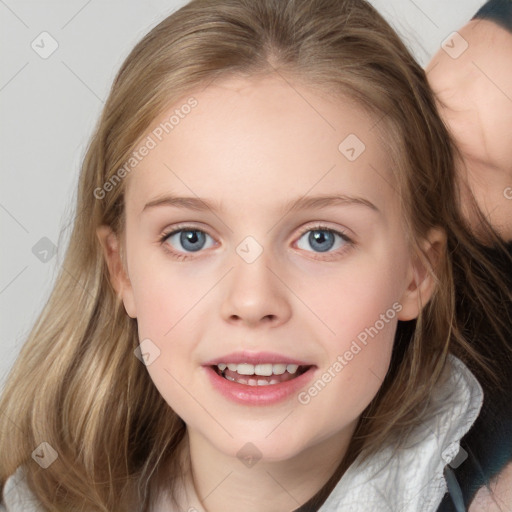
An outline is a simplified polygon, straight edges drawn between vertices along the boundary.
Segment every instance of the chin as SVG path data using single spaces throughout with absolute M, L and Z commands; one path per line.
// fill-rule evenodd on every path
M 283 443 L 282 439 L 278 438 L 274 439 L 265 438 L 265 434 L 261 433 L 253 436 L 247 435 L 235 436 L 235 439 L 230 439 L 227 443 L 216 447 L 227 456 L 240 459 L 242 462 L 247 461 L 249 466 L 253 461 L 276 462 L 281 462 L 292 459 L 301 454 L 302 451 L 307 448 L 307 442 L 302 443 L 293 442 Z

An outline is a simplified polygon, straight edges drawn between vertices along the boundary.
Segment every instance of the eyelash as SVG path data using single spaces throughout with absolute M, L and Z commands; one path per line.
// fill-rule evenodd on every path
M 313 259 L 324 261 L 330 261 L 340 256 L 355 245 L 355 243 L 345 232 L 341 232 L 320 224 L 313 226 L 309 226 L 301 231 L 297 239 L 298 241 L 306 233 L 310 231 L 322 231 L 338 235 L 346 244 L 344 247 L 334 252 L 326 252 L 325 254 L 330 256 L 318 258 L 314 257 Z M 168 230 L 162 233 L 159 237 L 159 242 L 163 249 L 174 258 L 180 261 L 186 260 L 191 258 L 193 253 L 181 253 L 168 248 L 170 247 L 165 242 L 169 237 L 182 231 L 195 231 L 204 233 L 213 238 L 205 231 L 189 225 L 176 225 L 172 230 Z M 315 254 L 323 254 L 310 251 L 306 251 Z

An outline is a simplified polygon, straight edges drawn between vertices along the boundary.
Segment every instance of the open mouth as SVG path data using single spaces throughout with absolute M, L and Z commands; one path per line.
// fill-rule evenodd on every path
M 243 364 L 220 364 L 212 366 L 212 369 L 220 376 L 232 382 L 253 386 L 263 386 L 279 384 L 296 378 L 312 368 L 312 365 L 308 365 L 300 366 L 292 364 L 263 364 L 259 365 Z

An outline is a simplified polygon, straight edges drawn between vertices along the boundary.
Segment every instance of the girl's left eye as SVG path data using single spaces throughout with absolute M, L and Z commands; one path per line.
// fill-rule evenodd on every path
M 170 232 L 163 233 L 159 240 L 167 252 L 171 253 L 174 257 L 181 260 L 191 257 L 186 253 L 197 252 L 214 245 L 213 238 L 202 230 L 189 226 L 182 226 Z M 297 242 L 297 246 L 301 249 L 308 250 L 302 241 L 309 232 L 306 242 L 316 252 L 322 253 L 326 252 L 333 253 L 332 248 L 337 249 L 341 248 L 341 252 L 354 245 L 352 240 L 344 233 L 322 226 L 316 226 L 303 231 Z M 178 242 L 182 248 L 175 249 Z M 211 243 L 205 246 L 208 237 Z M 166 245 L 170 245 L 173 249 L 169 249 Z
M 302 233 L 297 243 L 298 247 L 302 249 L 308 250 L 307 248 L 300 245 L 303 238 L 307 240 L 307 244 L 314 249 L 314 252 L 334 252 L 330 249 L 344 249 L 353 244 L 352 240 L 344 233 L 322 226 L 316 226 L 316 227 L 308 229 Z M 307 239 L 304 235 L 308 235 Z

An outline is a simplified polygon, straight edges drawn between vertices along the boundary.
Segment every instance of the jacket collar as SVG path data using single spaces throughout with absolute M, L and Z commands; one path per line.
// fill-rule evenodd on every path
M 386 446 L 363 463 L 357 458 L 342 477 L 318 512 L 373 512 L 377 510 L 385 512 L 428 510 L 436 510 L 447 490 L 443 471 L 446 465 L 451 463 L 460 464 L 467 455 L 462 449 L 457 461 L 453 461 L 459 452 L 461 438 L 467 433 L 477 418 L 483 403 L 483 390 L 476 378 L 461 360 L 449 354 L 447 364 L 427 406 L 426 421 L 413 429 L 398 450 L 394 451 L 392 446 Z

